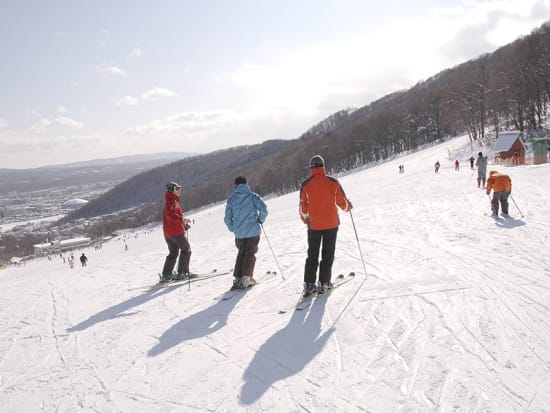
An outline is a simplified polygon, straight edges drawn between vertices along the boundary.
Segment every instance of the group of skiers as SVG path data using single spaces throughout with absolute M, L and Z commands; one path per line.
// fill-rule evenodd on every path
M 300 190 L 299 211 L 300 218 L 307 227 L 308 248 L 304 271 L 304 284 L 303 297 L 315 293 L 322 294 L 332 287 L 332 272 L 339 221 L 338 208 L 344 211 L 351 211 L 352 205 L 338 180 L 326 174 L 324 159 L 319 155 L 314 155 L 309 162 L 309 177 L 302 182 Z M 261 197 L 250 189 L 245 176 L 238 176 L 233 183 L 234 189 L 226 204 L 224 221 L 229 231 L 234 232 L 237 255 L 233 272 L 233 281 L 231 290 L 248 288 L 257 283 L 254 277 L 254 270 L 262 226 L 268 215 L 267 206 Z M 165 260 L 161 276 L 161 282 L 188 278 L 197 276 L 189 271 L 191 248 L 186 233 L 190 226 L 191 221 L 184 217 L 183 211 L 179 203 L 182 189 L 181 185 L 171 182 L 166 185 L 165 201 L 163 215 L 163 232 L 169 252 Z M 478 173 L 477 180 L 478 188 L 485 188 L 488 196 L 493 191 L 491 202 L 493 216 L 498 217 L 499 204 L 503 215 L 508 216 L 508 198 L 511 193 L 511 180 L 509 176 L 492 170 L 487 180 L 487 157 L 480 152 L 475 163 Z M 435 165 L 435 173 L 439 171 L 440 165 L 438 160 Z M 177 271 L 173 272 L 177 260 Z
M 315 293 L 322 294 L 332 287 L 331 279 L 339 221 L 337 208 L 347 212 L 353 208 L 338 180 L 326 174 L 324 159 L 319 155 L 314 155 L 308 163 L 309 176 L 302 184 L 300 190 L 299 213 L 300 218 L 307 226 L 308 249 L 304 272 L 304 297 Z M 232 290 L 249 288 L 255 284 L 254 270 L 262 226 L 268 215 L 267 206 L 259 195 L 251 191 L 245 176 L 239 176 L 233 181 L 234 189 L 226 204 L 224 220 L 227 227 L 235 236 L 235 245 L 238 251 L 233 272 Z M 163 214 L 163 230 L 169 253 L 165 260 L 161 276 L 162 281 L 182 279 L 195 276 L 189 270 L 191 248 L 185 233 L 190 227 L 190 221 L 183 216 L 183 211 L 179 203 L 182 187 L 173 181 L 166 185 L 165 202 Z M 177 273 L 172 273 L 179 255 Z M 321 252 L 321 260 L 319 263 L 319 252 Z
M 511 194 L 512 186 L 511 179 L 508 175 L 500 173 L 495 170 L 490 171 L 488 180 L 487 177 L 488 157 L 479 152 L 475 164 L 477 167 L 477 184 L 478 188 L 486 188 L 486 193 L 489 197 L 492 190 L 493 192 L 493 196 L 491 200 L 492 217 L 498 217 L 499 209 L 499 205 L 503 216 L 508 216 L 509 208 L 508 199 Z M 469 159 L 472 170 L 474 167 L 474 157 L 473 156 Z M 455 163 L 455 170 L 458 166 L 458 159 Z

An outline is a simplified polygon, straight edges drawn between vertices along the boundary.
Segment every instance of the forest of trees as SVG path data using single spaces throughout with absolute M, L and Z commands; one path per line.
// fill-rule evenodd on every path
M 112 221 L 102 217 L 101 222 L 90 226 L 95 235 L 104 235 L 114 227 L 113 221 L 127 225 L 130 220 L 137 226 L 159 219 L 165 182 L 176 181 L 183 185 L 182 202 L 184 209 L 190 210 L 224 200 L 233 189 L 232 184 L 235 175 L 246 175 L 254 191 L 262 195 L 286 193 L 298 189 L 301 181 L 307 176 L 306 163 L 313 154 L 321 154 L 326 160 L 329 173 L 341 172 L 386 159 L 405 151 L 412 151 L 426 144 L 432 144 L 467 131 L 472 141 L 484 138 L 487 133 L 498 135 L 499 130 L 521 130 L 525 136 L 543 128 L 550 101 L 550 21 L 528 35 L 495 51 L 446 70 L 404 91 L 395 92 L 357 110 L 345 110 L 335 113 L 294 140 L 274 140 L 255 145 L 242 146 L 184 159 L 135 176 L 72 214 L 63 222 L 125 211 Z

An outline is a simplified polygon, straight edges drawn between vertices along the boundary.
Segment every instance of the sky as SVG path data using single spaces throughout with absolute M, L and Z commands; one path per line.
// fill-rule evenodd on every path
M 337 110 L 363 106 L 393 91 L 405 89 L 445 69 L 493 50 L 531 32 L 550 18 L 550 0 L 423 1 L 302 0 L 231 1 L 143 0 L 98 1 L 67 0 L 0 0 L 0 168 L 24 168 L 110 157 L 168 151 L 202 153 L 238 145 L 259 143 L 269 139 L 294 139 Z
M 195 221 L 188 234 L 192 250 L 190 270 L 197 272 L 217 271 L 218 277 L 187 283 L 156 285 L 167 251 L 160 224 L 121 233 L 97 249 L 74 250 L 76 260 L 84 251 L 89 265 L 71 267 L 59 256 L 28 261 L 25 266 L 0 270 L 0 412 L 262 412 L 343 412 L 347 413 L 426 412 L 550 413 L 550 262 L 549 249 L 550 193 L 541 183 L 550 180 L 550 164 L 515 167 L 488 166 L 510 176 L 513 184 L 509 218 L 492 219 L 485 189 L 479 188 L 466 160 L 480 149 L 493 159 L 490 148 L 472 148 L 464 135 L 431 148 L 338 178 L 354 206 L 352 213 L 341 213 L 332 280 L 340 273 L 348 281 L 326 296 L 314 299 L 301 311 L 293 310 L 301 295 L 308 234 L 297 213 L 297 192 L 266 200 L 269 213 L 261 237 L 254 274 L 258 285 L 227 300 L 222 299 L 232 283 L 231 269 L 236 256 L 233 236 L 223 223 L 224 203 L 185 215 Z M 433 173 L 436 159 L 441 163 L 440 174 Z M 454 171 L 454 158 L 461 160 L 460 171 Z M 403 175 L 398 173 L 399 164 L 406 166 Z

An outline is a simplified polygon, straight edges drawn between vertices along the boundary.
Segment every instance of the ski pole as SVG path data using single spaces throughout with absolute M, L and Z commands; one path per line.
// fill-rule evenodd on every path
M 476 170 L 472 170 L 472 175 L 471 173 L 470 177 L 468 181 L 468 185 L 470 183 L 475 171 Z
M 515 205 L 519 212 L 521 217 L 523 218 L 524 217 L 516 202 L 511 194 L 510 193 L 510 197 Z
M 268 237 L 266 232 L 264 228 L 262 223 L 260 223 L 260 225 L 261 227 L 267 242 L 270 248 L 275 261 L 279 271 L 284 282 L 285 281 L 286 281 L 282 271 L 275 254 Z
M 365 263 L 360 245 L 358 236 L 356 228 L 351 210 L 349 211 L 357 243 L 365 275 L 363 280 L 347 303 L 342 310 L 335 319 L 332 324 L 331 328 L 335 328 L 336 324 L 350 306 L 352 302 L 355 298 L 367 280 L 367 273 Z
M 356 228 L 351 210 L 349 211 L 356 239 L 359 251 L 362 264 L 364 271 L 365 277 L 367 277 L 367 272 L 365 262 L 363 256 L 362 251 L 359 240 Z

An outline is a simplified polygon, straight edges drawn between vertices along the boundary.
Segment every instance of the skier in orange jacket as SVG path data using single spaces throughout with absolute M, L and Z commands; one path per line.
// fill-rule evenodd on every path
M 509 207 L 508 202 L 508 197 L 510 196 L 512 188 L 512 183 L 510 178 L 507 174 L 502 174 L 495 170 L 491 170 L 487 183 L 486 192 L 488 196 L 493 189 L 493 197 L 491 201 L 493 216 L 498 217 L 499 203 L 500 203 L 503 216 L 508 216 Z
M 299 210 L 302 221 L 308 225 L 308 254 L 305 265 L 304 276 L 304 297 L 316 292 L 322 294 L 332 286 L 331 277 L 339 220 L 337 207 L 345 211 L 350 211 L 352 206 L 339 182 L 334 178 L 326 175 L 324 159 L 319 155 L 314 155 L 309 162 L 310 177 L 301 184 Z M 316 274 L 319 266 L 319 283 L 316 287 Z M 321 264 L 319 264 L 319 251 L 322 243 Z

